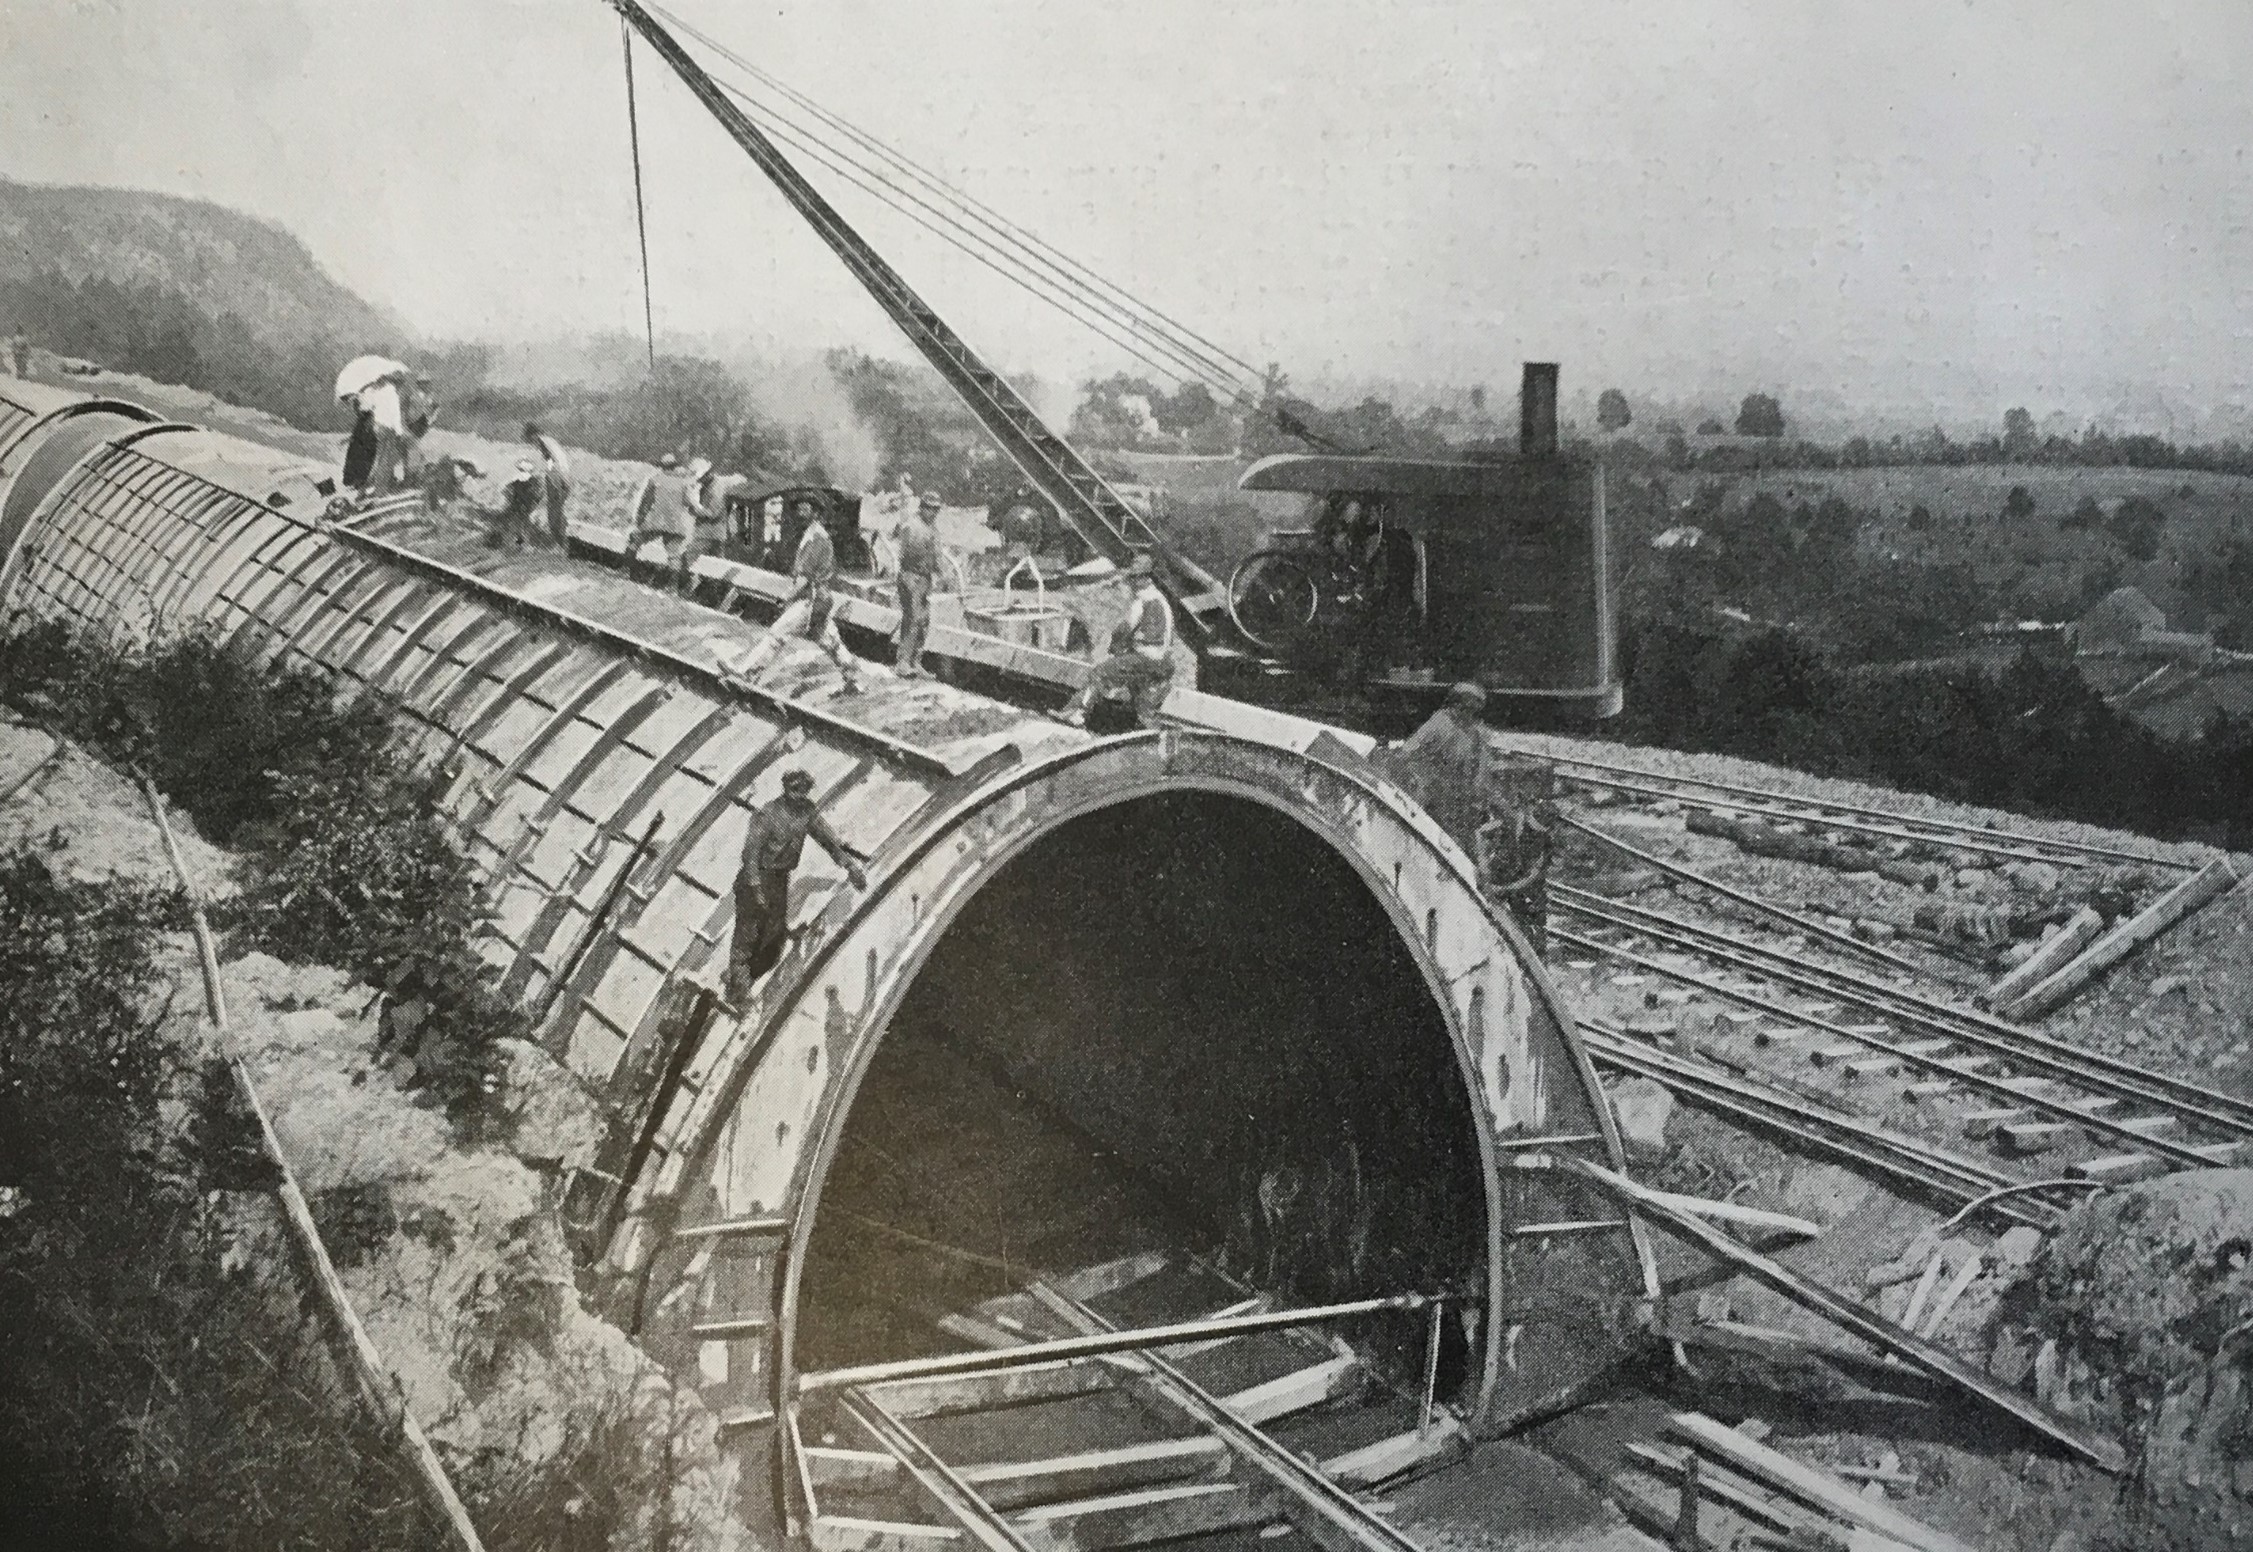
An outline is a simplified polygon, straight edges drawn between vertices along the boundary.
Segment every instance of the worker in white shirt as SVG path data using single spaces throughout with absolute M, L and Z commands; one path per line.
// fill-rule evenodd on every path
M 570 466 L 562 446 L 536 424 L 528 422 L 524 428 L 524 438 L 533 448 L 541 466 L 548 532 L 558 548 L 568 548 L 566 506 L 570 488 Z

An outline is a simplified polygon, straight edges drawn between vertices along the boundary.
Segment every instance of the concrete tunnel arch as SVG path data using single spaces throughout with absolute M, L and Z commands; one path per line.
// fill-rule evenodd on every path
M 1446 1057 L 1476 1133 L 1485 1289 L 1493 1307 L 1469 1405 L 1473 1424 L 1494 1428 L 1562 1406 L 1610 1370 L 1655 1279 L 1640 1236 L 1586 1186 L 1506 1164 L 1532 1147 L 1617 1162 L 1615 1128 L 1570 1022 L 1523 939 L 1476 891 L 1468 860 L 1411 801 L 1349 755 L 1321 758 L 1319 729 L 1274 718 L 1268 740 L 1191 728 L 1103 741 L 943 685 L 884 686 L 842 712 L 825 701 L 823 668 L 782 676 L 779 695 L 727 689 L 710 666 L 757 634 L 732 616 L 664 600 L 592 564 L 493 555 L 416 512 L 336 530 L 258 495 L 325 472 L 298 455 L 197 428 L 109 421 L 110 405 L 58 416 L 55 389 L 16 396 L 0 384 L 0 497 L 17 516 L 0 564 L 0 616 L 68 620 L 130 640 L 193 628 L 385 698 L 418 733 L 419 757 L 448 774 L 441 801 L 504 902 L 489 949 L 506 991 L 542 1009 L 542 1041 L 585 1079 L 617 1122 L 582 1186 L 608 1202 L 597 1272 L 614 1312 L 639 1311 L 643 1344 L 700 1387 L 734 1437 L 757 1450 L 788 1402 L 808 1264 L 828 1177 L 894 1016 L 964 911 L 1032 849 L 1080 819 L 1165 794 L 1207 793 L 1277 814 L 1352 871 L 1413 961 L 1445 1029 Z M 807 932 L 742 1017 L 675 1041 L 690 978 L 725 955 L 728 877 L 745 817 L 793 762 L 816 772 L 825 809 L 870 864 L 875 887 L 855 897 L 811 854 L 795 916 Z M 661 820 L 665 840 L 646 856 L 631 844 Z M 1532 1340 L 1502 1316 L 1543 1310 Z
M 1509 1168 L 1508 1156 L 1538 1142 L 1616 1160 L 1617 1139 L 1584 1054 L 1522 935 L 1471 888 L 1469 861 L 1382 781 L 1253 741 L 1183 730 L 1100 741 L 994 777 L 931 827 L 778 1005 L 751 1011 L 759 1032 L 719 1062 L 681 1122 L 682 1157 L 639 1192 L 611 1254 L 614 1271 L 651 1270 L 659 1288 L 673 1277 L 647 1266 L 668 1230 L 696 1236 L 699 1224 L 759 1225 L 767 1244 L 731 1276 L 712 1280 L 698 1318 L 677 1320 L 672 1339 L 750 1317 L 760 1339 L 721 1383 L 748 1414 L 782 1407 L 795 1379 L 804 1277 L 821 1220 L 824 1187 L 894 1019 L 942 942 L 983 891 L 1047 839 L 1079 820 L 1157 796 L 1200 793 L 1258 805 L 1307 833 L 1356 878 L 1410 955 L 1438 1018 L 1476 1148 L 1482 1257 L 1478 1293 L 1493 1311 L 1550 1303 L 1543 1345 L 1519 1350 L 1509 1321 L 1486 1324 L 1465 1410 L 1491 1428 L 1556 1408 L 1607 1364 L 1621 1337 L 1620 1305 L 1651 1291 L 1648 1255 L 1630 1230 L 1559 1246 L 1516 1236 L 1532 1220 L 1601 1225 L 1614 1211 L 1587 1188 Z M 695 1221 L 657 1222 L 649 1210 L 692 1202 Z

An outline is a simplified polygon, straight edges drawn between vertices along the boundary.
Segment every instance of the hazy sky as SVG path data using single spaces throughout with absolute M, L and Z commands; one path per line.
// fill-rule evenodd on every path
M 1541 6 L 1497 0 L 1138 0 L 1122 5 L 1020 0 L 675 0 L 674 10 L 1252 361 L 1279 360 L 1299 378 L 1513 383 L 1521 357 L 1562 359 L 1569 389 L 1833 391 L 1859 404 L 2084 410 L 2137 391 L 2198 405 L 2253 400 L 2253 14 L 2243 0 L 1836 4 L 1674 0 Z M 640 327 L 617 19 L 599 0 L 5 0 L 0 5 L 0 171 L 39 181 L 110 182 L 207 197 L 285 222 L 345 281 L 430 332 L 506 338 Z M 659 327 L 902 350 L 872 305 L 654 57 L 638 59 Z M 1102 349 L 906 222 L 848 190 L 838 201 L 971 340 L 1001 361 L 1059 374 L 1083 369 Z

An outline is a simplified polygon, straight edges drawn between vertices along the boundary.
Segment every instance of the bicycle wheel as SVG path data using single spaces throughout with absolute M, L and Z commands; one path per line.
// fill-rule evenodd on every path
M 1320 602 L 1320 590 L 1309 568 L 1297 557 L 1285 551 L 1257 551 L 1238 564 L 1230 578 L 1228 597 L 1229 611 L 1239 630 L 1255 645 L 1269 651 L 1284 652 L 1300 643 L 1313 625 Z

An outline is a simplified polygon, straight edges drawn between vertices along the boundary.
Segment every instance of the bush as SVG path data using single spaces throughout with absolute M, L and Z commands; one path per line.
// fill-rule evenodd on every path
M 148 652 L 123 654 L 93 645 L 56 625 L 42 623 L 0 644 L 0 700 L 41 717 L 122 767 L 143 769 L 215 841 L 243 852 L 243 895 L 223 917 L 232 942 L 286 959 L 339 966 L 380 991 L 383 1047 L 412 1064 L 414 1082 L 432 1092 L 468 1136 L 486 1125 L 485 1097 L 497 1086 L 497 1040 L 529 1032 L 525 1014 L 503 1002 L 473 944 L 489 912 L 474 873 L 439 818 L 437 778 L 415 773 L 388 713 L 372 701 L 337 699 L 328 682 L 309 670 L 260 663 L 205 633 L 176 639 Z
M 2200 739 L 2169 742 L 2107 705 L 2071 665 L 2024 652 L 2000 675 L 1957 668 L 1847 673 L 1792 631 L 1731 638 L 1691 624 L 1633 620 L 1625 639 L 1626 708 L 1615 729 L 1629 741 L 1772 761 L 1825 775 L 1864 779 L 1965 801 L 2169 836 L 2197 836 L 2236 848 L 2253 845 L 2253 726 L 2218 718 Z
M 0 1544 L 49 1548 L 350 1546 L 376 1552 L 426 1546 L 430 1532 L 414 1488 L 371 1428 L 353 1422 L 318 1332 L 287 1294 L 227 1270 L 245 1218 L 226 1192 L 271 1184 L 225 1067 L 174 1047 L 160 1032 L 169 1002 L 154 946 L 167 912 L 157 898 L 114 885 L 99 888 L 60 881 L 39 856 L 20 851 L 0 856 L 0 1325 L 8 1344 L 6 1384 L 0 1384 Z M 185 1111 L 189 1125 L 167 1125 L 167 1110 Z

